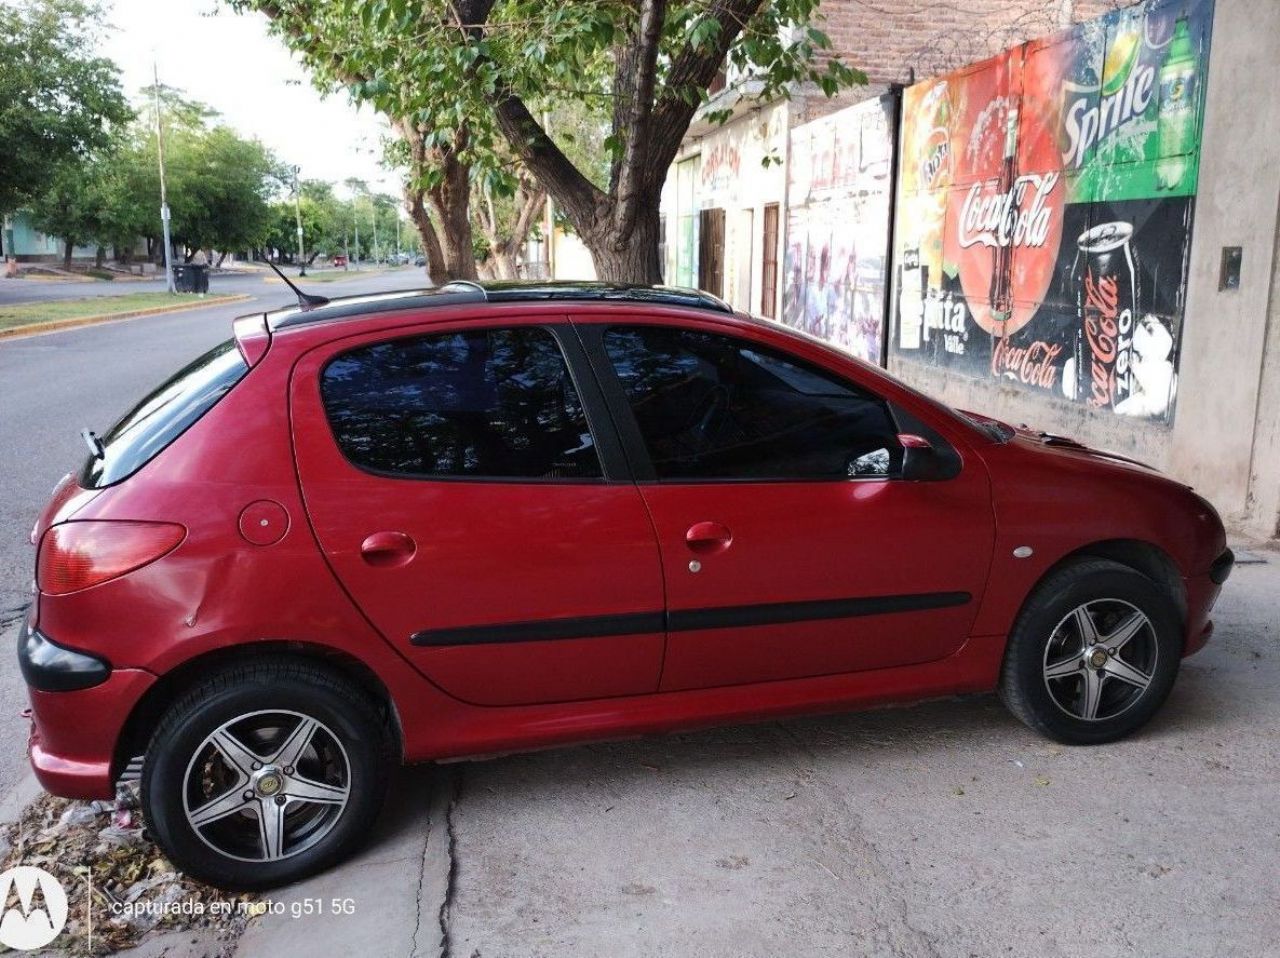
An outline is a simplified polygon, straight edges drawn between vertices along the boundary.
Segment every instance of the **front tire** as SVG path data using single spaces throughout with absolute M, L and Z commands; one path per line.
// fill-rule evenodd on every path
M 146 754 L 141 787 L 144 816 L 155 839 L 175 865 L 193 877 L 227 890 L 256 890 L 292 882 L 325 869 L 350 854 L 367 834 L 382 807 L 392 761 L 390 736 L 373 702 L 359 689 L 321 664 L 276 658 L 230 667 L 195 686 L 167 710 L 153 735 Z
M 1182 624 L 1175 604 L 1156 582 L 1129 567 L 1108 560 L 1090 559 L 1069 564 L 1049 575 L 1031 594 L 1010 635 L 999 688 L 1001 697 L 1016 717 L 1038 732 L 1066 744 L 1098 744 L 1122 738 L 1144 725 L 1164 702 L 1176 678 L 1182 651 Z

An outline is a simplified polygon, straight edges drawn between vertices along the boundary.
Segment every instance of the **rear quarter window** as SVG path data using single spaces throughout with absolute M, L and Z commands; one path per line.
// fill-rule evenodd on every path
M 150 461 L 210 409 L 244 377 L 248 368 L 233 339 L 218 345 L 185 367 L 149 394 L 114 425 L 101 439 L 103 453 L 101 457 L 90 455 L 80 475 L 80 486 L 91 489 L 102 488 L 126 479 Z

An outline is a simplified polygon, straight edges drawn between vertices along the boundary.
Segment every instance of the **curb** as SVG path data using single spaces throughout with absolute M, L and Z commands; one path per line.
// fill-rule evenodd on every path
M 129 319 L 224 305 L 254 299 L 251 294 L 236 294 L 216 297 L 204 302 L 176 304 L 115 313 L 105 313 L 40 323 L 32 323 L 0 330 L 0 339 L 14 338 L 64 330 L 117 320 Z

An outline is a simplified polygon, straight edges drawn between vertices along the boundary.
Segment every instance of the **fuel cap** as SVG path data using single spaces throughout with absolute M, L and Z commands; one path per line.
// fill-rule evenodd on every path
M 282 505 L 272 500 L 258 500 L 246 506 L 239 515 L 239 530 L 242 537 L 252 544 L 263 546 L 273 544 L 283 538 L 289 527 L 289 514 Z

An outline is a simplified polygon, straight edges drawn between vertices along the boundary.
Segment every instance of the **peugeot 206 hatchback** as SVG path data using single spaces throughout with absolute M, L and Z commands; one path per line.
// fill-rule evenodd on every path
M 91 445 L 83 469 L 62 481 L 34 528 L 38 592 L 18 648 L 32 703 L 31 761 L 45 789 L 65 797 L 104 798 L 140 762 L 145 821 L 172 861 L 195 877 L 232 889 L 276 886 L 339 861 L 369 832 L 394 765 L 997 689 L 1017 718 L 1062 743 L 1105 743 L 1138 729 L 1167 698 L 1182 659 L 1208 641 L 1211 608 L 1233 564 L 1216 511 L 1190 489 L 1130 460 L 949 408 L 815 339 L 736 313 L 707 294 L 659 288 L 454 283 L 438 289 L 323 302 L 236 320 L 232 337 L 175 374 Z

